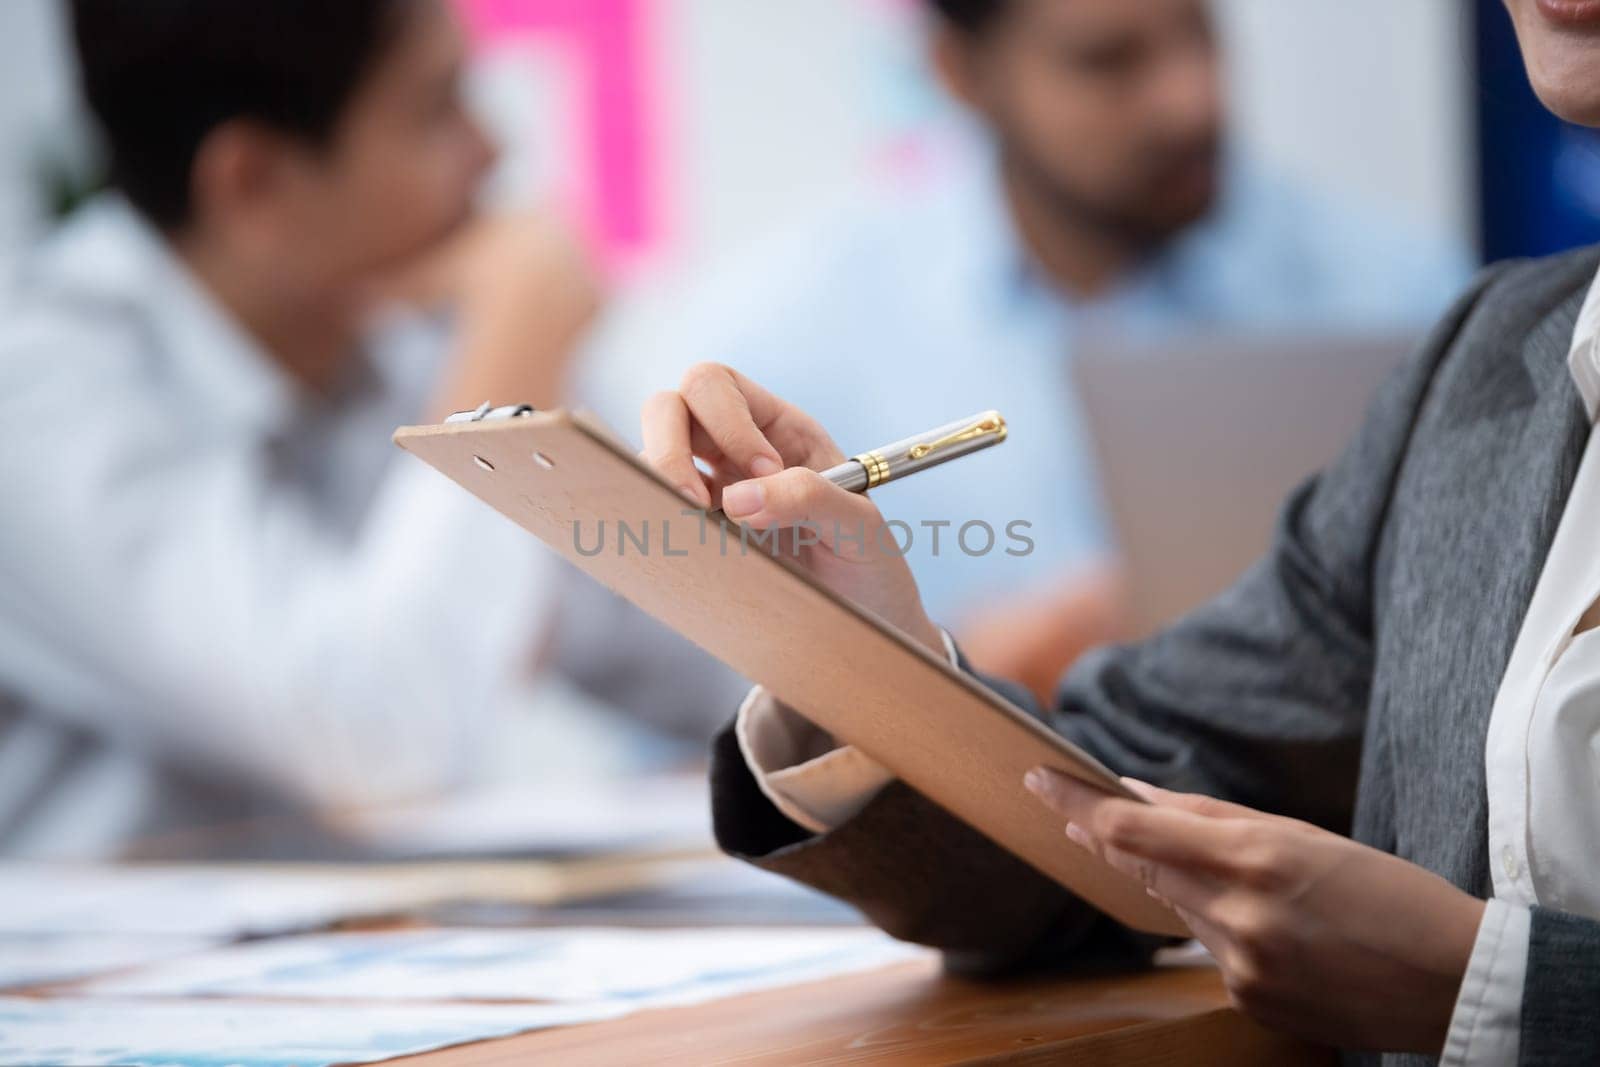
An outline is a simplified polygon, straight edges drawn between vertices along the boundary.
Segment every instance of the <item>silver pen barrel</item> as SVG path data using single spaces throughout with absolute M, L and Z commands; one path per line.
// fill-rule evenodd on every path
M 1007 437 L 1006 423 L 998 411 L 991 410 L 947 424 L 926 432 L 859 455 L 823 472 L 823 476 L 847 491 L 862 492 L 999 443 Z

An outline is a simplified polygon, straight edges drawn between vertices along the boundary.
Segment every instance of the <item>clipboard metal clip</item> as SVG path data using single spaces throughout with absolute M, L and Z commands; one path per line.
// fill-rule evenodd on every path
M 512 418 L 532 415 L 537 412 L 533 406 L 525 404 L 507 405 L 496 407 L 486 401 L 476 409 L 453 413 L 445 418 L 444 423 L 454 423 L 477 422 Z

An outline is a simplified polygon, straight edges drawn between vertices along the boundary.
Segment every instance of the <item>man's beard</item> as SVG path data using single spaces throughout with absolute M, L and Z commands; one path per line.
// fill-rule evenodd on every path
M 1219 138 L 1160 154 L 1113 196 L 1090 198 L 1066 186 L 1024 153 L 1009 147 L 1004 149 L 1005 164 L 1015 178 L 1021 179 L 1037 197 L 1074 226 L 1093 231 L 1106 240 L 1145 255 L 1160 249 L 1211 213 L 1220 194 L 1221 142 Z M 1172 190 L 1174 182 L 1197 182 L 1202 188 L 1181 197 Z

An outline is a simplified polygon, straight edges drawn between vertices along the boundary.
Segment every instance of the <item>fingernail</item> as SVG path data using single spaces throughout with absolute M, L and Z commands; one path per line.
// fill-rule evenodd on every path
M 722 504 L 724 512 L 733 517 L 751 515 L 759 511 L 764 504 L 764 488 L 757 482 L 745 481 L 726 487 L 722 495 Z
M 769 456 L 759 456 L 751 463 L 751 472 L 758 477 L 763 477 L 779 473 L 783 470 L 782 464 Z
M 1076 844 L 1089 850 L 1092 846 L 1092 840 L 1088 833 L 1075 823 L 1069 821 L 1065 827 L 1065 835 Z
M 690 499 L 698 502 L 701 498 L 700 492 L 694 487 L 685 484 L 677 487 L 679 492 Z
M 1024 776 L 1023 783 L 1026 789 L 1033 793 L 1038 794 L 1042 792 L 1045 786 L 1045 778 L 1042 771 L 1036 768 L 1028 771 Z

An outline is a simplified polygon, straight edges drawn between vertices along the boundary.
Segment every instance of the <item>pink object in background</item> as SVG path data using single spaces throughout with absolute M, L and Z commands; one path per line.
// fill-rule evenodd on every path
M 662 155 L 667 143 L 662 118 L 665 84 L 658 71 L 661 49 L 654 22 L 658 0 L 456 0 L 477 47 L 487 50 L 534 41 L 554 46 L 571 58 L 570 75 L 579 82 L 568 95 L 577 113 L 563 119 L 572 130 L 581 158 L 557 161 L 566 177 L 559 190 L 609 269 L 624 269 L 661 252 L 666 241 L 665 208 L 670 201 Z

